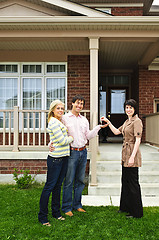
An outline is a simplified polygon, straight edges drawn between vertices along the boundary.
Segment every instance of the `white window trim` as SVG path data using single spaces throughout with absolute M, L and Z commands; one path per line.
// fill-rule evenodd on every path
M 157 113 L 157 104 L 159 104 L 159 98 L 155 98 L 153 102 L 154 104 L 154 113 Z
M 44 110 L 49 110 L 45 108 L 47 107 L 46 93 L 46 78 L 65 78 L 65 109 L 67 109 L 67 66 L 67 62 L 0 62 L 0 64 L 9 65 L 18 65 L 18 72 L 16 73 L 0 73 L 0 78 L 17 78 L 17 92 L 18 96 L 17 97 L 17 103 L 21 111 L 23 108 L 23 83 L 22 79 L 25 78 L 41 78 L 42 80 L 42 90 L 41 94 L 42 99 L 41 108 Z M 46 70 L 48 64 L 57 65 L 65 65 L 65 73 L 47 73 Z M 43 66 L 41 68 L 42 72 L 40 73 L 24 73 L 22 72 L 23 68 L 23 65 L 39 65 Z M 44 126 L 44 119 L 42 119 L 42 130 Z
M 20 75 L 28 75 L 26 76 L 35 75 L 33 76 L 38 75 L 42 75 L 40 76 L 44 75 L 44 63 L 42 62 L 23 62 L 21 63 L 20 64 Z M 41 65 L 41 73 L 23 73 L 23 65 Z
M 0 77 L 3 76 L 4 78 L 4 76 L 8 77 L 6 76 L 10 77 L 13 76 L 13 77 L 21 75 L 20 74 L 20 67 L 18 62 L 0 62 L 0 65 L 18 65 L 18 72 L 16 73 L 12 72 L 14 73 L 11 72 L 10 74 L 9 72 L 3 73 L 0 72 Z
M 65 62 L 46 62 L 44 68 L 45 66 L 44 73 L 45 77 L 47 74 L 47 76 L 51 75 L 55 76 L 59 76 L 63 77 L 61 76 L 66 77 L 67 76 L 67 63 Z M 47 73 L 47 65 L 65 65 L 65 69 L 66 71 L 63 73 Z

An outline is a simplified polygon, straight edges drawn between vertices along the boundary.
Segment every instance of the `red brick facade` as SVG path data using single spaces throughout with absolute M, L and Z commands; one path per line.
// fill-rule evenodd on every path
M 148 67 L 140 67 L 139 72 L 139 99 L 140 113 L 141 115 L 153 113 L 153 104 L 154 98 L 159 98 L 159 71 L 150 71 L 146 68 Z
M 68 107 L 66 107 L 70 110 L 72 107 L 72 99 L 74 95 L 80 94 L 85 98 L 86 102 L 85 110 L 86 109 L 90 109 L 90 59 L 89 61 L 90 56 L 89 55 L 79 56 L 76 55 L 72 56 L 68 56 L 68 82 L 67 86 L 68 98 Z
M 19 170 L 30 170 L 31 175 L 32 174 L 36 174 L 38 171 L 38 174 L 46 174 L 47 172 L 47 163 L 46 159 L 42 160 L 33 160 L 35 159 L 29 160 L 20 160 L 14 159 L 16 160 L 11 159 L 9 160 L 0 160 L 0 174 L 13 174 L 15 168 Z M 90 174 L 89 173 L 89 160 L 87 161 L 86 170 L 86 175 Z
M 159 98 L 159 71 L 151 71 L 147 69 L 148 68 L 143 66 L 139 68 L 139 110 L 141 118 L 144 115 L 153 113 L 153 106 L 154 98 Z M 143 139 L 144 141 L 145 137 L 145 120 L 143 119 L 144 126 Z
M 40 170 L 39 174 L 45 174 L 47 169 L 47 164 L 46 159 L 44 160 L 19 160 L 15 159 L 14 162 L 12 158 L 11 160 L 0 160 L 0 174 L 12 174 L 14 172 L 14 168 L 17 168 L 19 170 L 23 169 L 24 170 L 29 169 L 31 174 L 35 174 Z
M 142 16 L 143 14 L 143 8 L 141 7 L 112 7 L 111 10 L 111 14 L 115 16 Z

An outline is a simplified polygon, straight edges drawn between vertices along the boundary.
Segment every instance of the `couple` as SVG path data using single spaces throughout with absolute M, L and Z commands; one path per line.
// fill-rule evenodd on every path
M 50 150 L 47 160 L 47 179 L 43 190 L 41 195 L 40 202 L 40 210 L 38 216 L 39 221 L 44 225 L 51 226 L 49 222 L 47 217 L 48 213 L 48 203 L 50 194 L 52 193 L 52 216 L 59 220 L 66 220 L 61 216 L 60 207 L 60 200 L 61 186 L 65 177 L 63 189 L 63 194 L 62 209 L 64 213 L 68 216 L 73 216 L 72 209 L 74 209 L 80 212 L 86 212 L 82 207 L 81 201 L 82 193 L 84 186 L 85 171 L 87 160 L 87 152 L 86 145 L 87 141 L 96 136 L 98 132 L 101 128 L 105 128 L 108 124 L 102 125 L 97 125 L 93 130 L 89 131 L 89 124 L 87 119 L 80 114 L 85 104 L 85 99 L 80 95 L 76 95 L 72 100 L 72 110 L 68 113 L 64 115 L 64 104 L 60 100 L 56 100 L 51 103 L 48 116 L 48 127 L 50 138 L 52 142 L 54 147 L 51 147 L 52 144 L 50 144 Z M 73 183 L 74 185 L 74 199 L 72 200 Z

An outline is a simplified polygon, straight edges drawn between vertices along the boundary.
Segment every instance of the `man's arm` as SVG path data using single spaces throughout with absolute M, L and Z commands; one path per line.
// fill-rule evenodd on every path
M 89 140 L 96 136 L 101 128 L 104 128 L 108 126 L 108 124 L 107 123 L 103 125 L 98 125 L 91 130 L 89 130 L 89 124 L 87 119 L 87 125 L 86 136 L 88 140 Z

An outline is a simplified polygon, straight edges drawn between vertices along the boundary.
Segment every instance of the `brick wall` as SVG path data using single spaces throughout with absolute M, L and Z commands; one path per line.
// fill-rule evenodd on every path
M 28 160 L 24 160 L 11 159 L 7 160 L 0 160 L 0 174 L 13 174 L 15 168 L 19 170 L 30 170 L 31 175 L 32 174 L 36 174 L 38 170 L 38 174 L 46 174 L 47 172 L 47 163 L 46 159 L 42 160 L 34 160 L 36 159 Z M 87 160 L 86 171 L 86 175 L 90 174 L 89 173 L 89 166 L 90 160 Z
M 19 170 L 23 169 L 24 170 L 29 169 L 31 174 L 33 174 L 37 173 L 38 170 L 40 170 L 39 174 L 45 174 L 47 169 L 47 164 L 46 159 L 44 160 L 24 160 L 10 159 L 8 160 L 0 160 L 0 174 L 12 174 L 14 172 L 14 168 L 17 168 Z
M 143 14 L 143 8 L 141 7 L 112 7 L 111 10 L 111 14 L 115 16 L 142 16 Z
M 72 107 L 72 97 L 76 95 L 76 94 L 80 94 L 85 98 L 86 102 L 85 110 L 86 109 L 90 109 L 90 64 L 89 57 L 88 55 L 80 56 L 75 55 L 71 56 L 68 56 L 68 90 L 67 88 L 68 96 L 68 107 L 66 108 L 71 109 Z
M 143 66 L 139 68 L 139 107 L 140 117 L 141 117 L 146 114 L 150 114 L 153 113 L 153 104 L 154 98 L 159 98 L 159 71 L 150 71 L 147 69 L 148 68 Z M 144 126 L 143 139 L 145 139 L 145 120 L 143 119 Z

